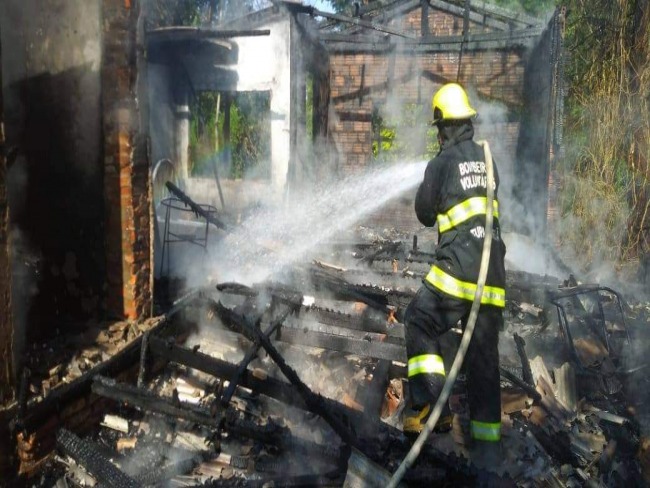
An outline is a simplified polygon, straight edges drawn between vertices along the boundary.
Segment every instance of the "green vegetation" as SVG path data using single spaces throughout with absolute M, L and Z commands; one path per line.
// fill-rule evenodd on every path
M 230 124 L 230 144 L 227 143 L 226 117 L 224 111 L 226 95 L 213 92 L 203 92 L 198 94 L 191 107 L 189 161 L 192 176 L 208 176 L 212 175 L 215 158 L 221 169 L 220 173 L 229 178 L 256 177 L 270 177 L 270 151 L 271 145 L 270 122 L 270 97 L 268 92 L 238 92 L 232 99 L 229 112 Z
M 558 229 L 559 241 L 582 251 L 583 267 L 598 265 L 603 259 L 621 264 L 643 252 L 644 232 L 650 233 L 649 168 L 650 148 L 650 7 L 641 0 L 570 0 L 566 37 L 566 52 L 570 55 L 567 70 L 568 96 L 566 100 L 566 114 L 565 141 L 567 153 L 559 168 L 562 186 L 560 201 L 564 225 Z
M 429 124 L 429 116 L 423 104 L 405 104 L 399 116 L 386 118 L 382 117 L 379 110 L 375 110 L 372 117 L 372 127 L 373 135 L 372 152 L 376 161 L 408 161 L 426 159 L 431 159 L 438 151 L 437 130 Z

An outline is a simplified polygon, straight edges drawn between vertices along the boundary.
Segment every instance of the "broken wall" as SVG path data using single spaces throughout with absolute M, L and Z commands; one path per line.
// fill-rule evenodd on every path
M 338 148 L 345 155 L 343 165 L 346 173 L 365 167 L 372 158 L 372 112 L 377 104 L 385 103 L 390 97 L 397 96 L 403 104 L 418 104 L 430 111 L 431 96 L 441 84 L 458 81 L 483 99 L 495 102 L 508 109 L 519 110 L 523 106 L 524 50 L 516 47 L 492 50 L 465 50 L 461 61 L 458 46 L 450 44 L 448 52 L 400 52 L 398 40 L 392 53 L 366 53 L 336 52 L 331 54 L 331 98 L 337 118 L 331 129 Z M 497 160 L 504 160 L 507 154 L 514 154 L 519 130 L 518 119 L 507 116 L 498 120 L 490 119 L 490 126 L 480 127 L 481 113 L 477 122 L 477 136 L 493 140 L 493 134 L 499 133 L 499 148 L 492 148 Z M 429 9 L 428 29 L 433 36 L 462 35 L 463 17 L 439 10 Z M 403 17 L 401 31 L 420 36 L 422 22 L 421 9 L 417 8 Z M 472 20 L 469 32 L 487 32 L 490 28 Z M 475 95 L 472 100 L 477 103 Z
M 73 323 L 97 314 L 103 283 L 104 266 L 103 209 L 102 188 L 100 74 L 102 29 L 99 0 L 7 0 L 0 3 L 0 26 L 4 50 L 2 64 L 7 146 L 17 151 L 17 158 L 7 175 L 11 213 L 11 234 L 13 269 L 13 308 L 17 361 L 25 341 L 49 337 Z
M 373 112 L 379 110 L 379 114 L 393 116 L 410 104 L 419 107 L 431 117 L 431 97 L 442 84 L 458 81 L 468 89 L 472 103 L 480 115 L 475 121 L 476 139 L 488 139 L 494 157 L 499 166 L 502 183 L 501 197 L 505 199 L 514 183 L 515 155 L 520 129 L 520 114 L 524 108 L 524 76 L 527 53 L 524 42 L 467 43 L 461 55 L 459 43 L 408 45 L 394 35 L 394 46 L 391 52 L 380 52 L 372 45 L 365 53 L 360 46 L 355 52 L 354 48 L 335 49 L 330 53 L 331 77 L 331 100 L 335 115 L 331 120 L 331 129 L 337 148 L 342 155 L 344 173 L 352 173 L 367 167 L 373 160 Z M 412 8 L 403 15 L 399 15 L 386 25 L 418 39 L 422 36 L 440 36 L 441 41 L 449 41 L 449 36 L 462 36 L 464 23 L 462 7 L 445 6 L 445 10 L 428 7 L 428 15 L 423 18 L 421 7 Z M 394 201 L 370 218 L 374 224 L 411 231 L 421 227 L 414 214 L 412 204 L 412 196 Z M 473 12 L 468 18 L 469 34 L 488 34 L 508 28 L 505 23 Z M 407 139 L 407 144 L 425 144 L 425 135 L 415 141 L 412 134 L 401 135 Z M 371 31 L 359 31 L 363 35 Z
M 147 143 L 148 131 L 148 115 L 146 101 L 146 64 L 143 59 L 144 45 L 143 20 L 140 15 L 140 1 L 102 0 L 102 9 L 104 31 L 102 65 L 102 93 L 104 150 L 104 180 L 106 251 L 106 286 L 104 307 L 109 316 L 134 319 L 151 315 L 153 281 L 151 239 L 151 197 L 150 168 Z

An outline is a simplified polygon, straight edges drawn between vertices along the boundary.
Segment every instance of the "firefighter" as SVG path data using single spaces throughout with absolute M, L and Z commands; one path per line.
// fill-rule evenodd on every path
M 432 99 L 434 123 L 437 127 L 440 152 L 429 162 L 415 198 L 415 211 L 420 222 L 429 228 L 438 223 L 438 243 L 431 268 L 418 292 L 407 308 L 405 318 L 410 404 L 403 417 L 404 433 L 414 435 L 421 432 L 445 383 L 445 368 L 441 350 L 440 337 L 451 329 L 465 326 L 476 290 L 484 240 L 487 203 L 487 172 L 482 147 L 473 141 L 474 131 L 472 121 L 478 113 L 470 106 L 467 94 L 459 84 L 451 83 L 442 86 Z M 498 334 L 503 324 L 502 311 L 505 305 L 505 275 L 504 262 L 505 248 L 500 235 L 497 193 L 499 182 L 495 166 L 494 170 L 493 235 L 488 273 L 475 329 L 464 363 L 467 384 L 471 434 L 476 450 L 499 451 L 501 432 L 500 382 L 498 360 Z M 450 429 L 452 416 L 447 404 L 436 427 L 437 432 Z

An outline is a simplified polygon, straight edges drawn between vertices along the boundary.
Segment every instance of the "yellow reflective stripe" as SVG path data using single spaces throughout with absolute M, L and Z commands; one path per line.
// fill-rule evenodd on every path
M 408 359 L 408 378 L 419 374 L 437 374 L 445 376 L 445 374 L 443 358 L 439 355 L 425 354 Z
M 482 422 L 471 420 L 471 435 L 473 439 L 485 441 L 498 442 L 501 437 L 501 422 L 490 423 L 486 422 Z
M 487 214 L 487 197 L 472 197 L 456 205 L 443 214 L 438 215 L 437 220 L 440 234 L 455 227 L 461 223 L 475 216 Z M 493 200 L 493 214 L 494 218 L 499 218 L 498 204 L 498 200 Z
M 466 300 L 473 301 L 477 286 L 476 284 L 462 281 L 457 279 L 446 273 L 441 269 L 434 265 L 425 278 L 431 285 L 452 296 Z M 501 307 L 505 307 L 505 291 L 503 288 L 488 286 L 484 286 L 483 293 L 481 299 L 481 304 Z

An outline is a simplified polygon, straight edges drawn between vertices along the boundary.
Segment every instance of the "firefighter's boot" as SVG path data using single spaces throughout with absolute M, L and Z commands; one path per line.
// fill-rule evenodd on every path
M 433 404 L 425 404 L 423 407 L 419 408 L 408 409 L 404 411 L 403 422 L 403 430 L 406 435 L 413 436 L 419 435 L 422 431 L 433 409 Z M 447 404 L 445 405 L 438 420 L 433 432 L 440 433 L 451 431 L 453 416 Z

